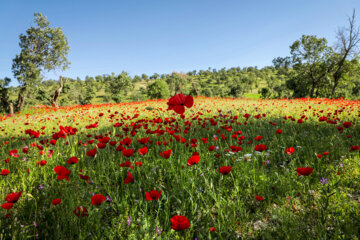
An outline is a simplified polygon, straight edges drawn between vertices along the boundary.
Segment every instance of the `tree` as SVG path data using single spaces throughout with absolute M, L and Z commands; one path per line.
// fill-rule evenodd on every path
M 9 98 L 8 90 L 8 86 L 11 81 L 11 79 L 7 77 L 3 78 L 5 79 L 0 79 L 0 111 L 2 112 L 4 111 L 10 113 L 8 114 L 13 114 L 14 110 L 13 108 L 13 104 Z
M 96 95 L 95 91 L 94 90 L 91 85 L 86 85 L 85 88 L 83 88 L 80 95 L 79 96 L 79 102 L 81 105 L 90 104 L 92 100 Z
M 107 86 L 106 87 L 105 92 L 108 93 L 109 97 L 114 101 L 117 103 L 122 102 L 122 101 L 127 94 L 127 91 L 132 87 L 131 78 L 128 74 L 128 73 L 124 71 L 116 77 L 113 73 L 113 75 L 110 75 L 106 77 Z
M 337 31 L 337 43 L 335 47 L 337 51 L 333 56 L 334 63 L 335 69 L 332 75 L 333 79 L 333 84 L 331 93 L 331 97 L 334 97 L 337 88 L 341 80 L 346 72 L 346 61 L 349 57 L 353 57 L 357 53 L 358 47 L 360 40 L 360 27 L 356 27 L 355 16 L 355 10 L 354 8 L 352 16 L 348 18 L 348 26 L 346 29 L 345 27 L 341 28 Z
M 159 78 L 160 75 L 158 73 L 154 73 L 150 78 L 151 79 L 155 79 L 155 80 Z
M 269 88 L 268 87 L 264 87 L 258 92 L 261 94 L 261 98 L 265 99 L 270 98 L 271 94 L 271 92 Z
M 147 86 L 147 94 L 149 98 L 154 99 L 164 99 L 169 97 L 170 95 L 168 84 L 162 79 L 158 79 L 154 81 L 154 82 Z
M 142 74 L 141 76 L 143 80 L 147 81 L 148 80 L 148 76 L 146 74 Z
M 174 72 L 166 78 L 166 81 L 169 87 L 170 93 L 171 95 L 175 95 L 181 92 L 183 92 L 185 85 L 185 80 L 187 76 L 181 73 L 180 74 L 175 72 Z
M 303 35 L 301 39 L 296 41 L 290 46 L 292 58 L 292 62 L 293 68 L 298 74 L 297 80 L 302 81 L 297 83 L 300 84 L 310 85 L 310 97 L 318 97 L 320 89 L 321 82 L 325 80 L 327 75 L 331 70 L 331 64 L 328 59 L 332 55 L 333 51 L 331 47 L 327 46 L 327 40 L 324 38 L 318 38 L 315 36 L 311 36 Z
M 287 88 L 293 91 L 293 97 L 304 97 L 308 96 L 313 97 L 324 96 L 324 85 L 325 87 L 329 84 L 328 75 L 331 71 L 333 65 L 330 60 L 333 53 L 333 49 L 327 45 L 327 40 L 324 38 L 318 38 L 314 36 L 303 35 L 300 39 L 294 42 L 290 47 L 290 57 L 281 58 L 277 58 L 273 60 L 274 67 L 279 75 L 285 75 L 287 79 L 286 84 Z
M 12 69 L 15 77 L 20 84 L 20 88 L 18 98 L 16 105 L 16 111 L 19 111 L 23 109 L 25 104 L 25 97 L 28 89 L 37 85 L 40 80 L 40 73 L 45 70 L 49 71 L 57 69 L 65 70 L 70 64 L 66 57 L 70 48 L 69 49 L 67 38 L 59 27 L 55 28 L 51 28 L 49 23 L 45 16 L 40 13 L 35 13 L 34 15 L 36 26 L 27 29 L 26 34 L 20 34 L 20 43 L 19 45 L 21 49 L 20 54 L 13 59 Z
M 133 82 L 136 83 L 141 81 L 141 77 L 137 75 L 135 75 L 133 79 Z

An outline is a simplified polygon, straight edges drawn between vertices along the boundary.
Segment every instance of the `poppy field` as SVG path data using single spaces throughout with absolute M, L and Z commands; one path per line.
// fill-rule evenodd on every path
M 13 116 L 0 116 L 0 239 L 225 239 L 358 239 L 360 231 L 360 101 L 317 99 L 285 99 L 263 100 L 193 97 L 179 94 L 169 99 L 127 103 L 63 107 L 55 108 L 43 106 L 34 107 Z

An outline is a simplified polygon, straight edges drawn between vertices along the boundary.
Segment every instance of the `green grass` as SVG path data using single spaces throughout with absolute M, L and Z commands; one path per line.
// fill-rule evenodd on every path
M 359 151 L 349 151 L 351 146 L 359 145 L 360 133 L 358 111 L 360 102 L 317 100 L 269 100 L 196 98 L 194 107 L 185 111 L 185 120 L 172 112 L 166 111 L 166 101 L 151 101 L 135 103 L 111 104 L 95 107 L 71 107 L 56 109 L 30 109 L 22 114 L 0 120 L 0 160 L 10 159 L 8 163 L 0 161 L 0 169 L 9 169 L 10 175 L 0 177 L 0 204 L 4 204 L 7 193 L 22 191 L 22 195 L 10 211 L 0 208 L 0 239 L 11 239 L 14 235 L 17 239 L 36 238 L 36 234 L 41 239 L 254 239 L 357 239 L 360 225 L 359 207 L 360 171 Z M 39 141 L 52 138 L 61 125 L 77 128 L 77 133 L 58 139 L 55 145 Z M 187 216 L 191 224 L 190 228 L 182 231 L 172 231 L 170 218 L 175 215 Z M 105 148 L 98 149 L 96 157 L 90 157 L 85 154 L 96 146 L 100 135 L 108 135 L 111 141 L 116 141 L 116 147 L 107 143 Z M 132 138 L 132 143 L 124 148 L 134 148 L 134 156 L 126 157 L 116 149 L 126 137 Z M 57 166 L 64 166 L 71 171 L 68 181 L 58 179 L 53 169 Z M 110 196 L 111 200 L 95 207 L 91 204 L 92 193 Z M 147 201 L 145 193 L 155 189 L 163 192 L 158 200 Z M 308 176 L 298 176 L 296 169 L 301 167 L 311 167 L 315 170 Z M 79 206 L 84 206 L 89 212 L 88 217 L 77 217 L 73 211 Z M 336 125 L 317 121 L 321 115 L 339 119 Z M 187 166 L 187 162 L 194 152 L 199 152 L 200 160 L 196 165 Z M 43 132 L 39 138 L 31 138 L 23 132 L 27 129 Z M 228 175 L 222 175 L 218 169 L 223 166 L 233 166 Z M 265 144 L 268 149 L 261 153 L 254 151 L 256 144 Z M 346 121 L 352 122 L 352 126 L 340 132 L 337 128 Z M 72 165 L 65 163 L 71 156 L 76 156 L 80 162 Z M 172 154 L 168 160 L 159 153 L 172 148 Z M 123 183 L 129 171 L 135 180 L 128 184 Z M 145 146 L 149 147 L 147 155 L 140 155 L 137 150 Z M 19 157 L 9 156 L 9 150 L 18 149 Z M 61 204 L 54 206 L 50 202 L 56 198 L 62 198 Z M 136 140 L 147 137 L 152 143 L 142 144 Z M 79 173 L 90 176 L 90 182 L 80 179 Z M 295 152 L 289 156 L 284 150 L 294 146 Z M 241 151 L 230 153 L 234 145 L 241 147 Z M 129 160 L 133 168 L 119 166 Z M 39 166 L 36 161 L 47 160 L 46 166 Z M 146 105 L 162 110 L 145 110 Z M 84 128 L 97 122 L 98 128 Z M 27 145 L 30 152 L 26 154 L 21 151 Z M 123 123 L 122 127 L 114 127 L 114 123 Z M 259 202 L 255 196 L 262 196 L 264 200 Z M 251 115 L 247 121 L 244 116 L 245 112 Z M 326 185 L 319 182 L 323 178 L 327 179 Z M 209 151 L 209 146 L 218 147 L 213 151 Z M 275 134 L 277 129 L 282 129 L 282 134 Z M 210 227 L 216 227 L 216 232 L 210 232 Z M 258 136 L 264 137 L 259 141 L 253 139 Z M 142 162 L 142 166 L 136 166 L 135 162 Z M 302 123 L 296 122 L 304 115 Z M 49 150 L 54 150 L 53 154 L 49 157 Z
M 246 98 L 253 99 L 260 99 L 261 98 L 261 94 L 253 93 L 248 93 L 244 94 L 245 99 Z

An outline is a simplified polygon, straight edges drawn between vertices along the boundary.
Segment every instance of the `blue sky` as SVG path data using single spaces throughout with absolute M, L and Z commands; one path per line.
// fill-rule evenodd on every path
M 124 70 L 133 76 L 137 74 L 170 73 L 174 71 L 190 71 L 211 68 L 256 66 L 261 67 L 271 65 L 272 58 L 289 55 L 289 46 L 303 34 L 327 38 L 330 44 L 335 43 L 335 32 L 338 27 L 346 25 L 347 18 L 356 8 L 358 23 L 360 23 L 360 0 L 232 0 L 121 0 L 115 1 L 101 0 L 64 0 L 60 1 L 50 0 L 0 0 L 0 78 L 7 76 L 13 78 L 11 70 L 12 59 L 20 52 L 18 34 L 23 33 L 33 24 L 33 13 L 40 12 L 46 16 L 53 27 L 61 27 L 69 40 L 70 51 L 68 58 L 71 63 L 70 68 L 63 72 L 59 71 L 44 73 L 45 79 L 58 79 L 59 75 L 83 78 L 87 75 L 92 76 L 104 74 L 119 73 Z M 15 79 L 11 85 L 17 85 Z

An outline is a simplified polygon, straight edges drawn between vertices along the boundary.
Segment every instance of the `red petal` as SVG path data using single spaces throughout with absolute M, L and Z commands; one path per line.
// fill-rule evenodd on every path
M 149 201 L 153 200 L 152 199 L 152 197 L 151 197 L 149 192 L 146 192 L 146 199 Z
M 184 103 L 185 99 L 185 95 L 181 93 L 179 94 L 178 94 L 170 98 L 169 103 L 172 105 L 180 105 Z
M 184 104 L 187 108 L 191 108 L 193 105 L 194 101 L 192 96 L 188 95 L 189 96 L 186 96 Z
M 178 106 L 176 106 L 172 107 L 172 111 L 173 109 L 176 113 L 180 114 L 183 114 L 185 111 L 185 107 L 180 105 Z

